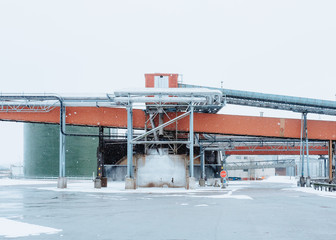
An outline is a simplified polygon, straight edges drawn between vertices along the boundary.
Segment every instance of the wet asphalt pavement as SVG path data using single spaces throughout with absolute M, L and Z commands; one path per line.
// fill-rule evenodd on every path
M 293 191 L 281 190 L 290 187 L 288 184 L 250 182 L 250 184 L 232 185 L 226 190 L 215 190 L 196 192 L 166 193 L 104 193 L 96 192 L 92 193 L 74 192 L 58 192 L 40 189 L 47 186 L 32 185 L 20 186 L 0 186 L 0 217 L 17 221 L 59 229 L 63 229 L 59 233 L 48 235 L 44 234 L 17 238 L 22 239 L 133 239 L 177 240 L 188 239 L 277 239 L 336 239 L 336 198 L 323 197 L 312 194 Z M 230 196 L 226 198 L 220 197 L 224 195 Z M 6 239 L 0 235 L 0 239 Z

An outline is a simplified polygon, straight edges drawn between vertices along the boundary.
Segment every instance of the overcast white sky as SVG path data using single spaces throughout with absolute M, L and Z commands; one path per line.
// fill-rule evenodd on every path
M 185 83 L 220 87 L 220 82 L 224 80 L 224 88 L 334 100 L 336 92 L 336 1 L 283 0 L 279 1 L 263 0 L 201 1 L 191 0 L 187 1 L 179 0 L 162 1 L 158 0 L 88 1 L 36 1 L 0 0 L 0 92 L 72 92 L 76 93 L 111 92 L 115 89 L 133 87 L 144 87 L 144 73 L 161 72 L 183 73 Z M 0 122 L 0 164 L 22 161 L 22 125 Z M 237 114 L 258 115 L 260 109 L 227 107 L 222 112 Z M 297 118 L 300 115 L 264 110 L 266 116 L 284 115 Z

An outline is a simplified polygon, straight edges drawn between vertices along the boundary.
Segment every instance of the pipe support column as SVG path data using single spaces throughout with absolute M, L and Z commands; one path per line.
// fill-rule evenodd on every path
M 202 146 L 200 146 L 200 155 L 201 171 L 201 179 L 205 179 L 205 155 L 204 150 Z
M 133 178 L 133 146 L 132 142 L 133 134 L 133 117 L 132 106 L 130 105 L 128 106 L 127 107 L 127 178 Z
M 57 187 L 60 188 L 67 188 L 67 181 L 65 177 L 65 160 L 66 156 L 65 155 L 66 151 L 65 138 L 66 137 L 62 132 L 62 124 L 63 126 L 63 130 L 65 131 L 66 124 L 66 120 L 65 107 L 62 106 L 60 109 L 60 131 L 59 150 L 59 175 Z
M 332 140 L 329 140 L 329 165 L 328 163 L 329 167 L 329 181 L 331 182 L 333 179 L 333 170 L 332 172 L 333 168 L 332 170 L 333 164 L 333 144 Z
M 190 163 L 190 167 L 189 171 L 190 173 L 190 177 L 193 178 L 194 176 L 194 107 L 191 102 L 190 109 L 190 115 L 189 132 L 189 138 L 190 146 L 189 151 Z

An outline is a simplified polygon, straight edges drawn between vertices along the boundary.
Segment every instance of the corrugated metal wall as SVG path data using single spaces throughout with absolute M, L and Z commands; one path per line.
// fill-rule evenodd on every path
M 24 174 L 28 177 L 57 177 L 59 174 L 59 125 L 47 124 L 38 124 L 26 123 L 24 127 Z M 96 154 L 98 143 L 98 138 L 86 137 L 66 137 L 66 176 L 87 177 L 91 176 L 94 171 L 96 175 L 97 159 Z M 73 126 L 67 126 L 67 132 L 98 134 L 98 128 Z

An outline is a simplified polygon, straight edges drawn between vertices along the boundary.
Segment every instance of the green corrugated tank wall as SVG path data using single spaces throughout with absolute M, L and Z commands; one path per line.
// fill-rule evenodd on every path
M 47 124 L 38 124 L 26 123 L 24 126 L 24 174 L 28 177 L 59 177 L 59 125 Z M 94 171 L 96 175 L 97 159 L 96 154 L 98 143 L 98 137 L 78 137 L 66 136 L 66 164 L 65 169 L 67 177 L 91 177 Z M 98 134 L 98 127 L 89 127 L 67 126 L 65 131 L 73 133 L 79 133 Z

